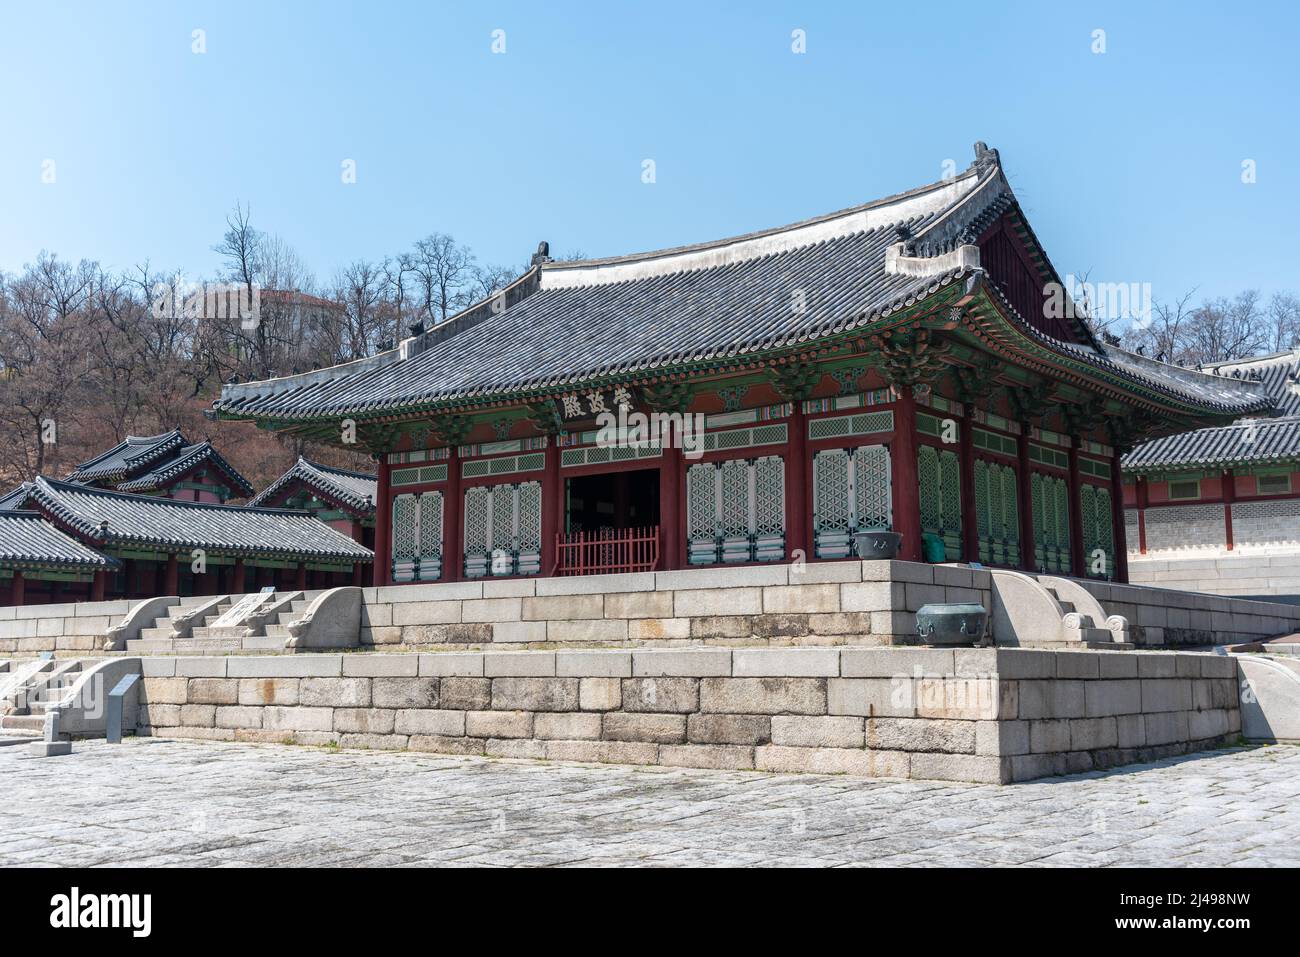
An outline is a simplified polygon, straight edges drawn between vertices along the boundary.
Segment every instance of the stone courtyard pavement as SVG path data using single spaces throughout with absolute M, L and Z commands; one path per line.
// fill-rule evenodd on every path
M 581 865 L 1300 865 L 1300 746 L 1215 751 L 1106 773 L 1085 774 L 1002 787 L 818 776 L 563 765 L 394 753 L 138 739 L 117 747 L 84 741 L 69 757 L 33 759 L 20 747 L 0 748 L 0 865 L 171 865 L 256 866 Z

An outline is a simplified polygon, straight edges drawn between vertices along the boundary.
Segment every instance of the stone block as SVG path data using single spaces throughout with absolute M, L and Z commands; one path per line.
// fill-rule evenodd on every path
M 334 731 L 349 733 L 382 734 L 390 734 L 394 731 L 395 713 L 392 709 L 367 708 L 337 708 L 334 713 Z
M 733 587 L 675 591 L 674 596 L 674 617 L 696 617 L 728 615 L 756 615 L 762 613 L 762 590 L 758 588 Z
M 299 703 L 305 706 L 347 707 L 365 707 L 371 704 L 371 678 L 343 678 L 305 678 L 301 680 L 299 691 Z
M 911 755 L 911 777 L 915 779 L 943 780 L 993 784 L 1006 783 L 1011 779 L 1011 759 L 985 755 L 934 753 L 916 753 Z
M 779 715 L 771 718 L 771 742 L 777 745 L 794 747 L 833 748 L 862 748 L 865 744 L 864 730 L 865 718 L 850 716 L 805 716 Z M 755 744 L 766 743 L 755 740 Z
M 493 711 L 468 711 L 465 717 L 465 734 L 470 737 L 491 738 L 526 738 L 532 736 L 534 715 L 528 711 L 513 711 L 495 710 Z
M 180 707 L 180 715 L 181 725 L 187 727 L 213 727 L 215 723 L 215 716 L 216 706 L 208 704 L 187 704 Z
M 924 678 L 916 683 L 915 701 L 917 717 L 942 718 L 966 720 L 1007 719 L 1016 717 L 1018 709 L 1018 683 L 991 678 Z
M 762 590 L 762 611 L 766 614 L 779 614 L 832 613 L 840 611 L 840 584 L 800 584 L 768 586 Z
M 475 710 L 489 710 L 491 706 L 491 679 L 486 678 L 457 676 L 441 678 L 439 693 L 439 705 L 442 709 L 466 711 Z
M 397 629 L 399 640 L 409 645 L 450 644 L 481 644 L 493 641 L 497 627 L 505 623 L 473 623 L 465 624 L 408 625 Z
M 1141 688 L 1142 712 L 1148 714 L 1159 712 L 1186 711 L 1192 708 L 1191 680 L 1181 678 L 1164 678 L 1162 679 L 1144 679 L 1140 681 Z
M 697 677 L 731 676 L 732 671 L 732 650 L 725 648 L 702 648 L 685 650 L 633 650 L 632 655 L 632 675 L 640 677 L 670 676 Z
M 754 638 L 803 638 L 810 634 L 809 615 L 805 614 L 783 613 L 777 614 L 763 614 L 749 617 Z
M 686 743 L 686 715 L 641 713 L 635 714 L 612 712 L 603 714 L 602 735 L 606 740 L 665 744 L 675 744 Z
M 174 673 L 177 677 L 185 677 L 224 678 L 228 676 L 227 664 L 229 659 L 225 656 L 211 655 L 199 657 L 179 657 L 174 660 L 175 664 Z
M 454 736 L 412 734 L 409 738 L 407 746 L 409 750 L 432 753 L 456 755 L 484 755 L 485 744 L 483 739 Z
M 182 726 L 168 730 L 168 736 L 175 738 L 214 741 L 233 741 L 236 733 L 230 729 L 201 726 Z
M 612 763 L 638 765 L 656 764 L 659 746 L 653 743 L 626 741 L 548 741 L 546 745 L 546 757 L 551 760 L 597 763 Z
M 1137 714 L 1142 713 L 1141 682 L 1133 677 L 1128 679 L 1105 679 L 1085 682 L 1085 714 L 1090 717 L 1096 717 L 1126 714 Z
M 413 636 L 404 637 L 404 632 L 409 633 L 428 626 L 409 626 L 405 629 L 400 627 L 373 627 L 363 625 L 360 630 L 359 643 L 363 646 L 373 646 L 394 645 L 403 643 L 412 644 L 420 643 L 420 639 Z
M 871 678 L 947 676 L 955 674 L 954 651 L 949 649 L 907 648 L 845 648 L 840 651 L 840 675 L 846 678 Z
M 1029 721 L 1007 720 L 993 721 L 976 721 L 975 754 L 999 756 L 1027 754 L 1030 750 Z
M 188 680 L 183 678 L 151 678 L 145 677 L 143 681 L 143 700 L 150 704 L 185 704 L 188 699 Z
M 791 565 L 789 569 L 789 580 L 792 585 L 832 583 L 854 583 L 862 581 L 862 563 L 858 561 L 817 561 Z
M 1120 652 L 1098 652 L 1099 664 L 1099 675 L 1101 679 L 1124 678 L 1136 678 L 1138 674 L 1138 654 L 1131 652 L 1118 651 Z
M 1127 714 L 1116 716 L 1117 734 L 1117 746 L 1124 749 L 1144 747 L 1146 743 L 1145 724 L 1144 716 L 1140 714 Z
M 911 756 L 904 753 L 845 748 L 811 747 L 792 747 L 769 745 L 755 748 L 755 767 L 759 770 L 790 773 L 844 774 L 857 776 L 905 778 L 910 777 Z
M 749 638 L 754 636 L 754 616 L 744 615 L 740 616 L 709 616 L 686 619 L 691 623 L 691 637 L 703 639 L 742 638 Z
M 1214 710 L 1196 711 L 1188 713 L 1189 740 L 1198 741 L 1224 736 L 1230 733 L 1231 727 L 1227 710 Z
M 703 744 L 669 745 L 665 744 L 658 749 L 658 764 L 665 766 L 722 770 L 749 770 L 754 768 L 754 748 L 745 746 L 720 744 Z
M 548 626 L 546 621 L 522 621 L 518 622 L 498 622 L 491 625 L 492 634 L 491 640 L 496 643 L 538 643 L 548 640 Z
M 549 677 L 555 675 L 555 652 L 529 652 L 484 652 L 483 657 L 483 676 L 488 677 Z
M 833 648 L 743 648 L 732 650 L 732 674 L 737 677 L 837 677 L 840 672 L 840 650 Z
M 1080 680 L 1059 680 L 1024 680 L 1017 682 L 1019 702 L 1018 718 L 1026 719 L 1072 718 L 1085 716 L 1085 682 Z
M 693 744 L 745 745 L 750 746 L 770 743 L 772 739 L 772 719 L 767 716 L 749 715 L 693 714 L 687 718 L 687 740 Z
M 462 603 L 460 620 L 467 623 L 480 622 L 509 622 L 522 620 L 522 598 L 502 598 L 467 600 Z
M 458 623 L 462 622 L 462 602 L 453 600 L 443 601 L 407 602 L 392 605 L 391 624 L 395 626 L 422 625 Z M 469 621 L 485 620 L 476 618 L 464 620 Z
M 300 678 L 256 678 L 254 679 L 239 679 L 238 704 L 250 706 L 290 706 L 299 704 Z
M 864 612 L 811 613 L 808 617 L 808 626 L 811 632 L 818 635 L 835 636 L 843 635 L 866 636 L 871 635 L 871 614 Z
M 579 701 L 581 711 L 612 711 L 621 708 L 621 680 L 616 678 L 596 678 L 580 678 Z
M 557 651 L 556 656 L 556 675 L 564 677 L 630 677 L 632 673 L 632 655 L 631 651 L 593 650 L 591 651 Z
M 395 715 L 394 730 L 398 734 L 459 737 L 465 735 L 466 719 L 464 711 L 441 710 L 398 710 Z
M 619 619 L 584 619 L 567 621 L 559 620 L 547 621 L 547 640 L 555 642 L 592 642 L 613 644 L 625 642 L 628 638 L 628 621 Z
M 653 591 L 649 592 L 629 592 L 604 595 L 604 616 L 608 618 L 639 619 L 671 619 L 673 615 L 673 593 L 669 591 Z
M 701 679 L 685 677 L 624 678 L 622 685 L 622 710 L 632 712 L 689 713 L 699 710 L 699 683 Z
M 598 594 L 584 595 L 554 596 L 526 598 L 522 599 L 522 616 L 525 621 L 554 621 L 580 619 L 601 618 L 605 617 L 604 596 Z
M 1146 741 L 1146 746 L 1152 746 L 1175 743 L 1183 743 L 1190 740 L 1188 713 L 1184 711 L 1170 711 L 1166 712 L 1144 714 Z
M 782 677 L 762 678 L 733 678 L 710 677 L 700 679 L 700 710 L 710 713 L 751 714 L 827 714 L 827 679 Z
M 914 637 L 917 633 L 915 612 L 903 611 L 878 611 L 871 612 L 872 620 L 872 633 L 878 635 L 887 635 L 896 640 Z
M 216 708 L 215 717 L 215 725 L 222 728 L 241 729 L 261 729 L 263 721 L 263 708 L 247 706 L 224 706 Z
M 1118 747 L 1118 736 L 1117 723 L 1114 717 L 1070 719 L 1070 751 L 1086 751 Z
M 489 580 L 482 582 L 482 598 L 521 597 L 529 597 L 536 594 L 536 579 L 503 580 Z
M 1229 655 L 1205 655 L 1198 656 L 1201 669 L 1201 675 L 1206 678 L 1237 679 L 1237 662 Z
M 1023 781 L 1068 773 L 1066 755 L 1062 753 L 1019 754 L 1010 758 L 1010 780 L 1015 781 Z
M 340 747 L 344 748 L 370 750 L 404 750 L 408 743 L 408 738 L 402 735 L 388 734 L 356 733 L 345 733 L 338 736 L 338 742 Z
M 1100 675 L 1100 655 L 1094 652 L 1076 651 L 1063 651 L 1055 652 L 1055 658 L 1057 669 L 1057 677 L 1064 679 L 1098 679 Z
M 439 679 L 431 677 L 376 677 L 372 679 L 371 704 L 377 708 L 439 708 Z
M 234 678 L 263 678 L 338 677 L 342 672 L 342 655 L 283 655 L 233 656 L 228 659 L 226 676 Z
M 909 678 L 881 678 L 828 679 L 828 710 L 830 715 L 909 717 L 916 715 L 915 682 Z
M 937 751 L 951 753 L 975 753 L 976 723 L 972 721 L 920 718 L 875 718 L 866 722 L 865 735 L 866 747 L 873 750 L 917 752 Z
M 485 754 L 490 757 L 500 758 L 537 760 L 546 758 L 546 747 L 545 742 L 537 740 L 511 739 L 488 739 L 485 744 Z
M 180 710 L 181 706 L 177 704 L 152 704 L 142 705 L 140 709 L 141 715 L 141 723 L 147 726 L 156 727 L 167 727 L 176 726 L 181 723 Z
M 558 595 L 604 594 L 637 591 L 654 591 L 656 587 L 656 573 L 652 572 L 642 573 L 623 573 L 583 576 L 566 576 L 536 579 L 536 592 L 537 596 Z
M 656 590 L 722 590 L 733 591 L 746 588 L 789 584 L 788 566 L 780 564 L 738 567 L 712 567 L 659 572 L 655 573 Z
M 600 714 L 592 713 L 538 713 L 534 720 L 534 736 L 540 739 L 551 740 L 597 740 L 601 738 L 602 718 Z
M 902 582 L 879 581 L 864 581 L 860 583 L 847 583 L 840 586 L 840 610 L 846 612 L 887 612 L 904 607 L 905 586 Z
M 635 641 L 683 640 L 691 637 L 693 626 L 699 619 L 663 617 L 656 618 L 631 619 L 627 620 L 628 640 Z M 671 593 L 651 593 L 671 597 Z
M 264 709 L 263 727 L 272 730 L 301 731 L 333 731 L 333 707 L 292 707 L 270 706 Z
M 577 711 L 579 703 L 579 678 L 540 677 L 501 677 L 492 679 L 492 710 L 555 711 Z
M 434 654 L 420 654 L 418 675 L 423 676 L 457 676 L 478 677 L 483 675 L 483 652 L 447 652 Z
M 234 705 L 238 703 L 239 682 L 235 679 L 219 678 L 193 678 L 188 683 L 188 702 L 195 704 Z
M 418 673 L 419 656 L 411 654 L 353 654 L 343 657 L 343 677 L 415 677 Z
M 175 676 L 176 658 L 171 658 L 141 658 L 142 677 L 149 678 L 171 677 Z
M 1156 652 L 1137 652 L 1139 678 L 1156 678 L 1175 677 L 1177 672 L 1176 653 Z

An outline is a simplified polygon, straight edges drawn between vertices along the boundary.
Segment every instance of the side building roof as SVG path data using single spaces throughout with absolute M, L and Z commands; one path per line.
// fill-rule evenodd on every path
M 258 506 L 272 501 L 282 494 L 291 490 L 295 484 L 300 484 L 322 498 L 359 515 L 370 515 L 374 513 L 377 494 L 377 477 L 372 474 L 329 467 L 308 460 L 300 456 L 294 465 L 264 490 L 249 501 L 249 506 Z
M 15 569 L 50 569 L 62 571 L 83 571 L 113 570 L 122 566 L 118 559 L 102 554 L 55 527 L 38 512 L 10 509 L 0 509 L 0 566 Z
M 150 547 L 179 550 L 201 548 L 224 554 L 299 561 L 373 562 L 373 552 L 304 511 L 186 502 L 158 497 L 109 491 L 38 476 L 30 485 L 26 502 L 47 517 L 99 547 Z

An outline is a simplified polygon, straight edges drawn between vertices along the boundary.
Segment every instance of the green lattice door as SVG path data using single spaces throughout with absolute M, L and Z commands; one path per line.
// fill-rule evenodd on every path
M 1115 559 L 1114 552 L 1112 502 L 1110 488 L 1083 483 L 1080 490 L 1080 507 L 1083 533 L 1085 576 L 1109 579 L 1114 577 Z
M 1014 468 L 976 458 L 974 465 L 974 502 L 979 554 L 978 560 L 986 564 L 1019 567 L 1020 561 L 1019 534 L 1019 522 L 1016 474 Z
M 443 497 L 440 491 L 418 493 L 406 493 L 394 497 L 392 509 L 392 578 L 393 582 L 432 581 L 441 579 L 442 563 L 443 515 Z
M 826 449 L 815 454 L 813 462 L 813 523 L 815 556 L 821 558 L 844 558 L 856 553 L 854 534 L 859 531 L 888 529 L 892 527 L 891 476 L 890 453 L 886 445 L 870 445 L 847 449 Z
M 785 501 L 784 496 L 784 459 L 779 456 L 764 456 L 754 459 L 734 459 L 723 462 L 694 464 L 687 471 L 687 526 L 689 563 L 695 565 L 757 561 L 777 561 L 784 558 Z
M 538 481 L 466 489 L 464 496 L 464 568 L 466 577 L 522 575 L 537 574 L 540 570 L 541 524 L 541 486 Z
M 959 458 L 955 452 L 922 445 L 917 452 L 919 494 L 922 531 L 938 535 L 944 542 L 946 559 L 950 561 L 962 560 L 962 546 L 960 482 Z
M 1055 573 L 1069 573 L 1071 569 L 1069 527 L 1069 499 L 1068 484 L 1065 479 L 1034 472 L 1031 478 L 1031 501 L 1034 523 L 1035 567 L 1040 571 Z

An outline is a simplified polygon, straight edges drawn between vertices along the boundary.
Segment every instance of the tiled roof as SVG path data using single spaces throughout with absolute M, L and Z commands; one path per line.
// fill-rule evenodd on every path
M 213 407 L 217 414 L 232 418 L 270 419 L 282 423 L 402 413 L 514 393 L 574 388 L 587 381 L 784 349 L 870 325 L 983 270 L 966 255 L 985 226 L 1017 205 L 994 152 L 978 145 L 976 163 L 956 177 L 878 201 L 784 227 L 724 240 L 618 258 L 540 263 L 504 291 L 500 300 L 486 301 L 382 354 L 328 369 L 266 381 L 227 385 Z M 1019 322 L 1031 337 L 1064 357 L 1130 381 L 1138 381 L 1186 405 L 1219 414 L 1242 414 L 1260 405 L 1257 392 L 1216 388 L 1212 378 L 1098 348 L 1087 332 L 1079 332 L 1080 344 L 1060 343 Z
M 220 471 L 227 477 L 236 496 L 245 497 L 253 494 L 253 487 L 208 441 L 182 447 L 177 451 L 175 457 L 160 463 L 144 474 L 116 484 L 116 489 L 125 492 L 139 492 L 152 491 L 165 487 L 174 479 L 205 461 Z
M 203 548 L 222 553 L 279 557 L 296 561 L 331 559 L 353 562 L 373 560 L 373 552 L 303 511 L 184 502 L 158 497 L 116 492 L 38 477 L 32 484 L 28 501 L 49 515 L 99 544 L 121 547 L 146 546 L 181 549 Z
M 121 566 L 118 560 L 95 551 L 60 530 L 47 521 L 38 512 L 4 509 L 0 513 L 0 567 L 37 567 L 67 569 L 114 569 Z
M 1125 470 L 1137 473 L 1207 467 L 1228 467 L 1300 461 L 1300 396 L 1295 381 L 1300 372 L 1300 351 L 1260 357 L 1205 365 L 1201 368 L 1228 389 L 1250 386 L 1266 392 L 1274 417 L 1242 420 L 1227 426 L 1202 429 L 1161 438 L 1139 445 L 1122 459 Z
M 269 501 L 294 482 L 300 482 L 314 492 L 363 514 L 373 514 L 377 495 L 377 480 L 375 475 L 324 466 L 300 457 L 293 466 L 263 491 L 249 501 L 249 505 L 256 506 Z
M 152 436 L 128 436 L 124 441 L 95 457 L 78 465 L 67 477 L 69 481 L 83 482 L 112 481 L 137 473 L 142 469 L 188 445 L 188 441 L 180 431 L 174 429 L 168 432 Z

